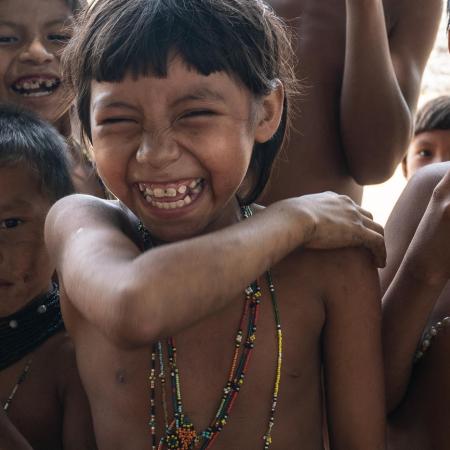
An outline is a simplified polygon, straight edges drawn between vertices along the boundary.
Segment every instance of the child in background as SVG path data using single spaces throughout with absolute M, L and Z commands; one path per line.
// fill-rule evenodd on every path
M 73 192 L 73 187 L 67 167 L 65 143 L 53 127 L 31 114 L 20 111 L 14 107 L 0 106 L 0 404 L 11 422 L 35 450 L 84 450 L 95 448 L 88 404 L 78 376 L 73 349 L 68 337 L 64 332 L 60 309 L 58 288 L 52 281 L 54 269 L 44 244 L 44 225 L 46 214 L 53 203 L 62 197 Z
M 120 201 L 114 202 L 79 195 L 67 197 L 52 208 L 46 222 L 46 240 L 61 279 L 61 298 L 65 323 L 75 345 L 79 370 L 91 405 L 99 449 L 235 449 L 322 450 L 322 366 L 324 370 L 327 412 L 332 448 L 376 450 L 384 449 L 385 419 L 380 338 L 380 306 L 378 277 L 366 252 L 358 249 L 329 250 L 363 243 L 372 248 L 379 262 L 384 252 L 380 226 L 348 198 L 328 193 L 281 201 L 264 210 L 253 204 L 264 188 L 287 128 L 292 75 L 290 42 L 282 22 L 262 0 L 97 0 L 85 11 L 65 56 L 67 75 L 73 89 L 83 130 L 93 145 L 94 158 L 104 183 Z
M 450 160 L 450 96 L 441 96 L 425 104 L 416 115 L 414 136 L 408 148 L 407 153 L 402 162 L 403 175 L 409 180 L 418 169 L 427 165 Z
M 448 282 L 450 278 L 450 161 L 427 166 L 419 171 L 412 177 L 397 203 L 387 223 L 385 233 L 388 255 L 387 267 L 381 272 L 382 289 L 384 293 L 383 304 L 383 333 L 388 411 L 389 415 L 388 450 L 445 450 L 449 448 L 448 433 L 450 393 L 450 368 L 448 356 L 450 349 L 450 287 Z M 447 9 L 450 13 L 450 1 Z
M 61 78 L 60 63 L 61 51 L 70 39 L 73 16 L 85 2 L 81 0 L 1 0 L 0 8 L 0 101 L 19 105 L 36 113 L 45 120 L 53 124 L 68 141 L 70 153 L 71 173 L 74 184 L 77 191 L 94 195 L 104 196 L 104 191 L 92 167 L 73 138 L 67 102 L 68 92 Z

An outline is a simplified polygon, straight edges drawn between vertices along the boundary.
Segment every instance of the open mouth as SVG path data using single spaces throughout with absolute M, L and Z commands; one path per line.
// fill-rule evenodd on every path
M 190 180 L 176 183 L 162 184 L 153 183 L 149 184 L 145 183 L 139 183 L 139 189 L 147 202 L 151 205 L 159 209 L 170 210 L 180 209 L 188 206 L 199 197 L 203 190 L 205 185 L 204 179 L 200 178 Z
M 11 89 L 16 93 L 23 96 L 28 97 L 39 97 L 51 95 L 60 85 L 61 81 L 59 78 L 50 76 L 32 76 L 28 77 L 23 77 L 19 79 L 12 84 Z

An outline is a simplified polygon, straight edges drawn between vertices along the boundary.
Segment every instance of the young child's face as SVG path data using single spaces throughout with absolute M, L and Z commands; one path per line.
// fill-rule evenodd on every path
M 417 170 L 426 165 L 442 162 L 450 160 L 450 130 L 434 130 L 420 133 L 414 137 L 409 146 L 406 158 L 403 164 L 404 175 L 409 179 Z
M 60 52 L 69 37 L 64 26 L 68 24 L 71 16 L 71 11 L 63 0 L 0 0 L 0 101 L 18 104 L 32 110 L 48 121 L 54 122 L 60 112 L 63 101 L 63 88 L 61 84 L 60 63 Z
M 247 89 L 223 72 L 205 76 L 187 68 L 180 58 L 174 58 L 170 64 L 167 78 L 141 76 L 135 79 L 129 75 L 120 83 L 92 82 L 91 109 L 91 126 L 95 160 L 100 175 L 110 190 L 141 219 L 154 235 L 163 240 L 170 241 L 188 237 L 229 224 L 237 215 L 235 202 L 230 202 L 246 175 L 255 141 L 268 140 L 277 129 L 267 132 L 264 122 L 257 119 L 265 114 L 265 101 L 256 101 Z
M 44 241 L 44 223 L 46 215 L 50 207 L 50 203 L 47 197 L 41 193 L 41 189 L 36 176 L 25 164 L 17 164 L 13 166 L 0 167 L 0 316 L 5 316 L 13 313 L 41 293 L 46 292 L 50 285 L 53 272 L 46 249 Z

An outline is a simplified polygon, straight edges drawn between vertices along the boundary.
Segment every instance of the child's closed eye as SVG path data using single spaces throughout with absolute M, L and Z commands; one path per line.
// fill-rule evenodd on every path
M 199 110 L 195 110 L 189 111 L 181 115 L 180 119 L 186 119 L 200 117 L 204 117 L 217 115 L 214 111 L 205 109 L 201 109 Z
M 71 38 L 71 36 L 67 34 L 57 33 L 52 33 L 54 34 L 49 34 L 47 37 L 48 40 L 57 43 L 66 44 Z
M 0 229 L 13 229 L 24 223 L 24 221 L 18 218 L 7 218 L 7 219 L 0 221 Z

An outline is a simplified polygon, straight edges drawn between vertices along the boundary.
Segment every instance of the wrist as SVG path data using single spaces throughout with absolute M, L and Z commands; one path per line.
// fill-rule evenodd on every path
M 309 201 L 305 196 L 287 199 L 278 202 L 279 206 L 281 209 L 284 220 L 296 242 L 296 246 L 301 246 L 305 245 L 312 240 L 316 227 L 316 221 L 310 207 L 308 205 Z

